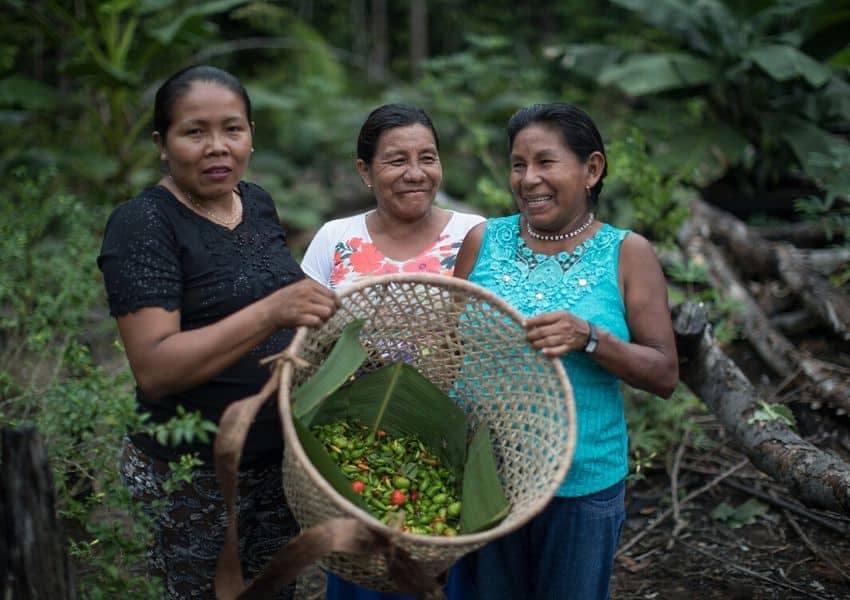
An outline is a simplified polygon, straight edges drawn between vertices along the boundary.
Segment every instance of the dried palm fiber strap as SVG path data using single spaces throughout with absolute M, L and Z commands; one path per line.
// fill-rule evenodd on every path
M 288 349 L 311 365 L 321 365 L 351 321 L 364 320 L 359 338 L 368 355 L 358 372 L 367 374 L 399 361 L 406 362 L 465 409 L 470 428 L 488 427 L 497 471 L 510 506 L 506 518 L 491 528 L 450 537 L 395 532 L 368 512 L 352 503 L 333 487 L 308 456 L 296 430 L 291 396 L 318 367 L 296 368 L 291 362 L 284 363 L 279 393 L 284 439 L 283 483 L 288 505 L 304 530 L 337 517 L 353 517 L 392 537 L 431 578 L 436 578 L 466 554 L 525 525 L 547 505 L 565 477 L 574 452 L 576 438 L 575 407 L 571 386 L 560 360 L 547 357 L 528 343 L 522 315 L 496 294 L 466 280 L 430 274 L 399 273 L 359 280 L 339 293 L 341 305 L 336 314 L 318 329 L 299 329 Z M 319 560 L 320 566 L 360 586 L 386 592 L 398 592 L 382 552 L 361 555 L 334 553 Z
M 399 590 L 423 598 L 443 598 L 441 584 L 433 578 L 429 578 L 404 550 L 393 543 L 392 537 L 371 528 L 361 521 L 353 518 L 337 518 L 315 525 L 288 543 L 275 553 L 262 571 L 249 586 L 245 587 L 238 550 L 238 533 L 236 523 L 236 490 L 238 483 L 238 468 L 245 439 L 248 431 L 263 403 L 279 385 L 283 366 L 287 362 L 304 367 L 307 363 L 287 351 L 267 358 L 263 362 L 276 361 L 271 377 L 258 393 L 230 405 L 222 416 L 215 444 L 215 468 L 228 516 L 227 535 L 216 566 L 215 587 L 216 597 L 222 600 L 272 598 L 280 589 L 293 582 L 302 570 L 320 558 L 334 552 L 361 554 L 381 552 L 387 562 L 392 580 Z

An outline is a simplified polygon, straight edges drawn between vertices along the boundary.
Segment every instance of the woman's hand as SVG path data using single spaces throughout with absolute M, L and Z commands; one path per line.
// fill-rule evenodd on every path
M 309 278 L 308 278 L 280 289 L 268 297 L 270 315 L 276 327 L 280 329 L 304 326 L 316 328 L 320 326 L 334 314 L 339 306 L 338 296 L 332 291 Z
M 537 315 L 526 320 L 525 325 L 527 333 L 527 339 L 534 348 L 542 351 L 546 356 L 557 357 L 569 352 L 583 350 L 586 345 L 590 331 L 588 322 L 566 311 L 554 311 Z

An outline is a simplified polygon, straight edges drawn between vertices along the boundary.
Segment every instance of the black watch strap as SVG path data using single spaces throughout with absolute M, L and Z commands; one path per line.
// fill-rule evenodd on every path
M 587 353 L 592 353 L 596 350 L 599 340 L 598 336 L 598 332 L 596 328 L 592 323 L 588 322 L 589 330 L 588 338 L 583 350 Z

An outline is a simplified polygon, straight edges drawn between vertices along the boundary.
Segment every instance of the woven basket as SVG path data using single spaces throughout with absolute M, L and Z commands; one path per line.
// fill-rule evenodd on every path
M 567 473 L 573 455 L 575 440 L 575 409 L 572 390 L 561 363 L 534 350 L 526 341 L 521 315 L 501 299 L 479 286 L 459 279 L 427 274 L 397 274 L 364 279 L 341 292 L 341 309 L 319 330 L 300 328 L 289 349 L 314 367 L 296 367 L 290 362 L 285 365 L 278 394 L 285 441 L 283 480 L 287 501 L 304 529 L 334 517 L 353 517 L 394 538 L 396 544 L 408 552 L 429 577 L 437 577 L 463 555 L 522 526 L 546 506 Z M 400 359 L 408 362 L 466 409 L 471 424 L 485 423 L 490 427 L 497 466 L 511 510 L 498 526 L 479 533 L 449 537 L 417 535 L 394 531 L 338 494 L 312 465 L 299 441 L 292 420 L 290 395 L 315 369 L 327 355 L 347 323 L 356 318 L 365 319 L 361 340 L 368 354 L 363 370 L 368 372 Z M 388 592 L 399 591 L 390 580 L 383 554 L 353 555 L 336 553 L 322 559 L 321 566 L 361 586 Z

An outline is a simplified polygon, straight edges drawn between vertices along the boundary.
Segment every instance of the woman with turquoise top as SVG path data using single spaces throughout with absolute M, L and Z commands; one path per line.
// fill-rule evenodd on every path
M 484 286 L 507 300 L 524 315 L 528 340 L 536 349 L 563 362 L 573 388 L 577 412 L 577 444 L 571 468 L 550 504 L 525 527 L 488 545 L 466 560 L 475 575 L 476 597 L 484 599 L 607 599 L 614 558 L 625 518 L 624 479 L 628 471 L 628 440 L 620 382 L 668 398 L 678 382 L 678 365 L 663 273 L 650 243 L 640 235 L 597 221 L 593 212 L 607 169 L 604 146 L 596 125 L 584 111 L 567 103 L 526 106 L 513 115 L 507 126 L 511 165 L 510 186 L 520 214 L 490 219 L 469 232 L 458 255 L 454 275 Z

